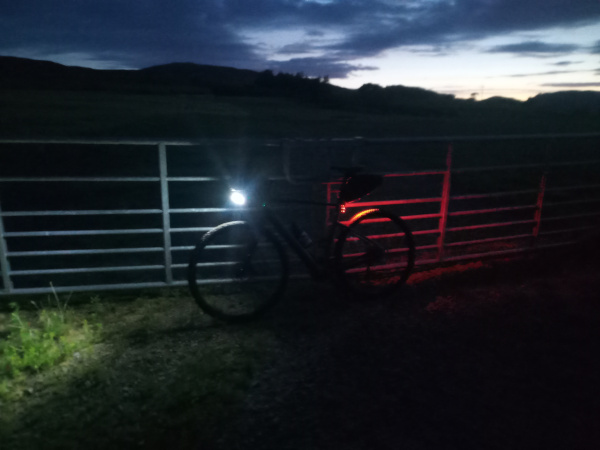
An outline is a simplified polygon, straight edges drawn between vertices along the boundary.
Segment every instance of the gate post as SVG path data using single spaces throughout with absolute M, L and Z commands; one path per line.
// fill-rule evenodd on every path
M 444 260 L 444 252 L 445 238 L 448 216 L 448 212 L 450 200 L 451 174 L 452 166 L 452 154 L 453 148 L 452 144 L 449 144 L 447 149 L 446 158 L 446 170 L 444 174 L 442 189 L 442 198 L 440 208 L 439 233 L 437 245 L 438 247 L 438 263 Z
M 0 266 L 3 283 L 3 293 L 8 294 L 12 291 L 13 287 L 12 282 L 10 276 L 10 267 L 8 257 L 8 251 L 5 236 L 2 211 L 0 202 Z
M 169 196 L 169 191 L 167 175 L 167 166 L 166 145 L 163 143 L 159 143 L 158 147 L 159 155 L 159 165 L 161 197 L 162 220 L 163 230 L 164 259 L 165 269 L 165 280 L 167 285 L 173 285 L 171 244 L 170 209 Z

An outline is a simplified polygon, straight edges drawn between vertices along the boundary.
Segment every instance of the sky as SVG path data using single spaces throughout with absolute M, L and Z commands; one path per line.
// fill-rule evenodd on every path
M 541 93 L 565 90 L 600 90 L 600 0 L 0 0 L 0 55 L 30 58 L 99 69 L 135 69 L 174 62 L 190 62 L 239 68 L 329 77 L 331 84 L 356 89 L 364 84 L 416 86 L 465 98 L 509 97 L 523 100 Z

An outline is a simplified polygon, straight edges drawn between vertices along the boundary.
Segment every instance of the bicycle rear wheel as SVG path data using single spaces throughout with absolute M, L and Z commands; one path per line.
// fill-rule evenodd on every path
M 380 298 L 390 295 L 406 282 L 414 266 L 415 254 L 415 248 L 413 236 L 405 222 L 395 215 L 387 211 L 379 210 L 367 210 L 360 215 L 346 228 L 341 233 L 334 249 L 334 260 L 336 277 L 342 287 L 351 295 L 357 298 Z
M 258 230 L 252 227 L 249 223 L 238 221 L 223 224 L 207 232 L 192 252 L 188 267 L 188 281 L 191 293 L 202 310 L 213 317 L 230 322 L 238 322 L 251 319 L 263 313 L 281 297 L 285 289 L 289 272 L 286 254 L 281 244 L 269 230 L 264 229 Z

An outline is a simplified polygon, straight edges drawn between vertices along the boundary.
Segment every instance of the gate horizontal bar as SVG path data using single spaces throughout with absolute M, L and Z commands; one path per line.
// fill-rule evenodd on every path
M 69 256 L 103 254 L 119 254 L 142 253 L 146 253 L 163 251 L 164 247 L 147 247 L 145 248 L 126 248 L 104 249 L 89 249 L 57 250 L 35 251 L 8 252 L 6 256 L 15 257 L 47 256 Z
M 517 225 L 528 224 L 535 223 L 535 220 L 531 219 L 532 220 L 524 220 L 505 222 L 500 222 L 496 223 L 475 225 L 471 226 L 453 227 L 447 228 L 447 231 L 452 232 L 459 231 L 480 229 L 497 227 Z
M 149 270 L 155 270 L 164 269 L 164 265 L 144 265 L 142 266 L 131 266 L 109 267 L 76 268 L 47 269 L 31 270 L 15 270 L 11 271 L 11 275 L 16 276 L 42 275 L 51 274 L 89 273 L 106 272 Z
M 384 206 L 410 204 L 426 203 L 441 202 L 441 198 L 421 198 L 419 199 L 391 200 L 387 201 L 375 201 L 371 202 L 351 203 L 346 203 L 346 208 L 372 207 L 373 206 Z
M 447 243 L 446 242 L 445 247 L 451 247 L 471 245 L 486 243 L 498 242 L 505 241 L 528 238 L 532 238 L 532 234 L 519 234 L 521 235 L 516 235 L 496 237 L 492 238 L 481 239 L 466 241 L 462 241 Z
M 546 188 L 546 191 L 550 191 L 554 192 L 559 191 L 578 190 L 585 189 L 600 189 L 600 184 L 587 184 L 589 185 L 585 185 L 563 186 Z
M 582 227 L 568 228 L 563 229 L 544 231 L 543 231 L 538 234 L 543 235 L 548 235 L 565 233 L 574 232 L 584 232 L 592 230 L 598 230 L 598 226 L 586 226 Z
M 146 214 L 159 214 L 163 211 L 159 209 L 134 209 L 130 210 L 118 209 L 113 210 L 69 210 L 61 211 L 57 210 L 47 211 L 17 211 L 3 212 L 2 217 L 21 217 L 44 216 L 91 215 L 123 215 Z
M 571 205 L 582 204 L 595 203 L 600 202 L 600 198 L 596 198 L 594 199 L 583 199 L 579 200 L 559 201 L 548 201 L 544 203 L 544 206 L 556 206 Z
M 542 222 L 561 220 L 578 219 L 584 218 L 595 217 L 600 216 L 600 212 L 596 212 L 598 213 L 591 213 L 579 214 L 567 215 L 548 217 L 543 217 Z
M 47 182 L 78 182 L 76 183 L 85 182 L 114 182 L 118 183 L 127 182 L 155 182 L 159 181 L 159 177 L 1 177 L 0 182 L 12 183 Z
M 451 196 L 450 199 L 453 200 L 460 200 L 479 199 L 491 197 L 495 197 L 515 195 L 529 194 L 534 193 L 538 194 L 538 189 L 527 189 L 529 190 L 509 191 L 477 194 L 459 195 Z
M 461 173 L 481 171 L 506 170 L 512 170 L 536 168 L 544 168 L 555 167 L 570 166 L 587 165 L 600 164 L 600 160 L 589 160 L 587 161 L 561 162 L 547 163 L 537 163 L 517 165 L 490 166 L 474 167 L 466 167 L 452 170 L 452 173 Z
M 162 229 L 116 229 L 114 230 L 74 230 L 52 231 L 17 232 L 6 232 L 4 237 L 40 237 L 63 236 L 105 235 L 134 234 L 147 234 L 162 233 Z
M 521 210 L 532 209 L 536 208 L 536 205 L 525 205 L 521 206 L 508 207 L 492 208 L 476 210 L 470 210 L 450 212 L 448 216 L 458 216 L 479 214 L 492 213 L 510 211 Z

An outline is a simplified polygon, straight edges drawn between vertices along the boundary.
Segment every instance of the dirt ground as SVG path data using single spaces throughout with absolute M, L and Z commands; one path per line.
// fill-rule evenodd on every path
M 373 305 L 352 305 L 339 309 L 316 305 L 294 307 L 301 309 L 274 324 L 282 349 L 273 358 L 272 364 L 258 376 L 237 417 L 224 428 L 218 449 L 428 449 L 437 448 L 478 449 L 597 448 L 600 418 L 600 326 L 599 265 L 576 264 L 574 260 L 560 268 L 536 259 L 477 271 L 468 270 L 443 279 L 435 278 L 407 287 L 404 302 Z
M 556 253 L 527 260 L 472 264 L 416 275 L 396 299 L 372 304 L 346 302 L 328 285 L 294 282 L 284 300 L 270 316 L 247 325 L 223 325 L 197 312 L 189 299 L 175 299 L 158 321 L 146 318 L 108 358 L 110 341 L 100 345 L 88 359 L 102 362 L 102 370 L 80 372 L 63 391 L 47 388 L 53 383 L 39 379 L 20 405 L 20 421 L 1 449 L 101 448 L 294 449 L 536 449 L 596 449 L 600 438 L 600 295 L 599 263 Z M 207 389 L 223 390 L 223 384 L 236 387 L 225 406 L 210 399 L 210 392 L 197 392 L 202 376 L 216 380 Z M 209 358 L 228 361 L 224 373 L 208 373 L 203 369 Z M 60 378 L 78 370 L 72 361 L 46 377 Z M 247 383 L 231 375 L 236 373 L 247 373 Z

